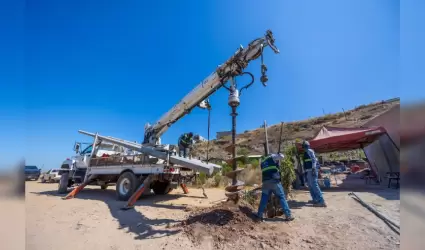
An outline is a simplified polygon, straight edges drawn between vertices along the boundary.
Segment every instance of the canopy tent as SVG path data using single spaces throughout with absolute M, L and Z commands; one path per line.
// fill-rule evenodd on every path
M 344 151 L 363 148 L 372 143 L 376 140 L 382 135 L 387 134 L 386 130 L 382 127 L 360 128 L 341 128 L 335 127 L 323 126 L 321 130 L 318 133 L 313 139 L 309 141 L 311 148 L 315 150 L 316 153 L 325 153 L 337 151 Z M 299 150 L 302 150 L 301 144 L 299 142 L 297 146 Z

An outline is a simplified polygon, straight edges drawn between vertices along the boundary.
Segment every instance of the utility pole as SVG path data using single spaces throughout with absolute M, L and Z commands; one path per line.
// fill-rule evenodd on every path
M 345 112 L 344 108 L 342 108 L 345 119 L 348 120 L 347 117 L 346 113 Z
M 264 124 L 263 127 L 264 125 L 265 137 L 264 148 L 265 156 L 268 156 L 269 154 L 269 146 L 268 141 L 267 126 L 266 120 L 264 120 Z

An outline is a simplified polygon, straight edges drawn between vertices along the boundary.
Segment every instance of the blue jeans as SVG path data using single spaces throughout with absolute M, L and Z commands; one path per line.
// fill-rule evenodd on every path
M 307 179 L 310 193 L 313 200 L 314 201 L 320 203 L 324 203 L 324 201 L 323 196 L 318 183 L 318 177 L 317 170 L 313 169 L 311 171 L 307 171 Z M 315 174 L 313 175 L 313 170 Z
M 187 158 L 188 152 L 188 146 L 187 146 L 180 144 L 178 145 L 179 151 L 179 157 L 182 157 Z
M 260 203 L 258 211 L 258 217 L 263 218 L 264 211 L 267 205 L 271 193 L 273 193 L 279 198 L 281 206 L 286 216 L 290 216 L 291 212 L 285 197 L 285 195 L 282 184 L 273 180 L 269 181 L 267 181 L 263 182 L 262 189 L 262 194 Z

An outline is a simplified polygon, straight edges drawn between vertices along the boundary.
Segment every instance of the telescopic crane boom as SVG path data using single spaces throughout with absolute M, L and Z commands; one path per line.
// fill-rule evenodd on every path
M 245 49 L 241 46 L 231 58 L 221 65 L 209 76 L 205 79 L 153 125 L 146 124 L 143 144 L 141 144 L 108 136 L 104 136 L 97 134 L 79 130 L 79 133 L 93 137 L 97 140 L 101 140 L 113 143 L 137 151 L 155 158 L 163 160 L 170 164 L 174 164 L 181 165 L 194 170 L 211 174 L 213 171 L 222 168 L 218 165 L 210 163 L 205 163 L 200 160 L 183 158 L 175 155 L 171 155 L 167 145 L 160 145 L 160 137 L 169 127 L 188 113 L 197 106 L 201 108 L 208 108 L 208 104 L 205 100 L 218 89 L 224 87 L 230 91 L 228 103 L 234 110 L 239 104 L 239 91 L 249 87 L 254 81 L 252 73 L 243 71 L 251 61 L 261 57 L 261 71 L 262 75 L 260 80 L 265 87 L 267 80 L 266 74 L 267 69 L 263 62 L 263 49 L 269 45 L 276 54 L 280 51 L 275 47 L 273 33 L 267 29 L 265 36 L 254 40 Z M 248 73 L 252 78 L 252 82 L 239 90 L 236 90 L 236 86 L 235 77 Z M 224 85 L 231 79 L 231 84 L 230 88 Z
M 274 44 L 275 40 L 271 31 L 267 30 L 265 36 L 254 40 L 245 49 L 241 45 L 234 55 L 223 64 L 218 66 L 216 70 L 205 79 L 194 89 L 189 93 L 178 103 L 170 110 L 161 117 L 157 122 L 151 125 L 148 122 L 145 126 L 144 140 L 143 143 L 156 145 L 160 144 L 160 136 L 167 131 L 170 126 L 190 112 L 194 107 L 206 108 L 204 101 L 217 90 L 223 86 L 229 80 L 237 76 L 244 74 L 243 70 L 248 66 L 249 62 L 263 56 L 263 49 L 268 46 L 277 54 L 279 51 Z M 267 77 L 264 73 L 268 70 L 262 61 L 262 74 L 261 81 L 265 87 L 266 85 Z

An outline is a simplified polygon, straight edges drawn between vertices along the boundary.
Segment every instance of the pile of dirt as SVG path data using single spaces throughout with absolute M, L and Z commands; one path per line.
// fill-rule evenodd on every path
M 243 249 L 248 246 L 251 248 L 254 246 L 265 249 L 279 249 L 289 242 L 287 235 L 284 231 L 287 225 L 283 225 L 278 231 L 275 226 L 259 222 L 255 220 L 254 209 L 249 204 L 242 202 L 236 205 L 232 202 L 225 202 L 209 208 L 199 208 L 191 210 L 189 217 L 184 221 L 180 225 L 187 236 L 197 246 L 204 246 L 209 245 L 215 249 Z

